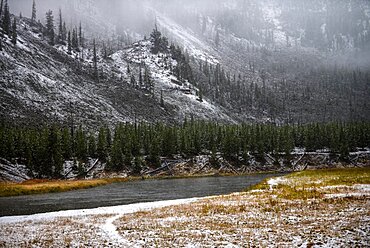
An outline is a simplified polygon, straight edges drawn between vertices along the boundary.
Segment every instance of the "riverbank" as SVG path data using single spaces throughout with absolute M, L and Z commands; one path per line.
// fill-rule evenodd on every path
M 338 154 L 334 155 L 327 151 L 307 152 L 296 150 L 290 155 L 288 159 L 281 155 L 273 157 L 268 153 L 259 161 L 252 157 L 251 159 L 244 164 L 239 164 L 235 161 L 228 161 L 220 157 L 218 158 L 219 168 L 215 168 L 210 161 L 211 157 L 208 155 L 202 155 L 189 159 L 169 160 L 162 157 L 162 167 L 156 169 L 148 168 L 142 171 L 142 176 L 131 176 L 130 171 L 121 171 L 117 173 L 108 172 L 104 169 L 106 165 L 96 160 L 90 160 L 90 163 L 85 165 L 88 172 L 83 176 L 89 180 L 79 180 L 78 174 L 71 173 L 70 163 L 66 163 L 64 178 L 69 180 L 26 180 L 29 179 L 26 167 L 18 164 L 14 165 L 7 161 L 0 159 L 0 197 L 62 192 L 95 187 L 105 185 L 116 182 L 121 182 L 148 179 L 174 179 L 204 177 L 215 176 L 229 176 L 250 175 L 264 173 L 283 173 L 307 170 L 338 168 L 370 167 L 370 151 L 367 147 L 367 150 L 350 153 L 349 161 L 345 162 L 341 161 Z
M 200 174 L 193 174 L 185 175 L 187 174 L 168 176 L 167 175 L 132 177 L 134 176 L 124 177 L 118 177 L 95 179 L 83 180 L 31 180 L 25 181 L 21 183 L 11 183 L 13 182 L 0 183 L 0 197 L 6 197 L 26 195 L 30 195 L 52 193 L 58 193 L 82 189 L 85 189 L 102 186 L 114 183 L 118 183 L 135 181 L 142 180 L 163 180 L 180 179 L 193 178 L 216 177 L 239 176 L 255 175 L 260 174 L 273 173 L 277 173 L 279 172 L 269 171 L 267 172 L 262 172 L 239 174 L 226 173 Z
M 21 217 L 10 217 L 0 218 L 0 246 L 33 246 L 44 247 L 67 245 L 72 247 L 87 246 L 134 247 L 152 246 L 165 247 L 171 246 L 184 247 L 210 247 L 218 246 L 241 247 L 250 246 L 275 247 L 288 246 L 292 247 L 305 246 L 365 246 L 369 243 L 370 223 L 370 168 L 356 168 L 297 172 L 283 177 L 268 179 L 245 192 L 230 195 L 195 199 L 138 204 L 91 210 L 68 211 Z

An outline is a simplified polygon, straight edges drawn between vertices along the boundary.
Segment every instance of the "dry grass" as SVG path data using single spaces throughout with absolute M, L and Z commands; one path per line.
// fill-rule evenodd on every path
M 356 184 L 370 184 L 370 167 L 365 168 L 337 169 L 304 171 L 295 173 L 285 176 L 286 182 L 281 183 L 274 189 L 276 195 L 280 198 L 291 200 L 306 200 L 310 199 L 321 198 L 328 193 L 334 193 L 340 189 L 336 187 L 329 188 L 332 186 L 352 186 Z M 266 179 L 260 183 L 246 190 L 267 190 L 271 188 L 268 182 L 271 179 Z M 323 188 L 328 186 L 330 186 L 327 190 Z
M 124 238 L 136 243 L 166 247 L 170 246 L 185 247 L 190 244 L 206 247 L 224 246 L 234 244 L 243 247 L 265 247 L 273 245 L 274 247 L 309 246 L 328 244 L 332 246 L 362 246 L 369 243 L 368 235 L 370 231 L 370 203 L 368 195 L 362 196 L 339 198 L 326 198 L 326 194 L 337 193 L 350 193 L 360 191 L 351 185 L 358 184 L 369 184 L 369 169 L 346 169 L 344 170 L 314 171 L 295 173 L 285 177 L 283 183 L 271 190 L 267 180 L 252 188 L 259 190 L 256 191 L 211 198 L 199 201 L 195 203 L 126 215 L 117 221 L 118 231 Z M 337 187 L 334 185 L 348 185 Z M 326 188 L 323 186 L 335 186 Z
M 370 167 L 363 168 L 338 169 L 320 170 L 315 170 L 305 171 L 293 173 L 286 177 L 293 180 L 298 184 L 306 187 L 312 185 L 320 186 L 341 185 L 348 185 L 350 186 L 356 184 L 370 184 Z
M 51 193 L 62 192 L 80 189 L 85 189 L 100 186 L 106 185 L 111 183 L 122 182 L 133 180 L 138 180 L 135 178 L 113 178 L 111 179 L 104 179 L 82 180 L 32 180 L 26 181 L 22 183 L 0 183 L 0 197 L 17 196 L 22 195 L 26 195 L 46 193 Z
M 23 223 L 15 223 L 11 225 L 1 226 L 0 233 L 0 247 L 108 247 L 109 243 L 97 227 L 105 222 L 105 218 L 111 217 L 111 215 L 101 215 L 103 216 L 88 218 L 82 217 L 66 218 L 57 218 L 53 220 L 35 221 L 31 221 Z M 1 240 L 7 238 L 8 240 Z

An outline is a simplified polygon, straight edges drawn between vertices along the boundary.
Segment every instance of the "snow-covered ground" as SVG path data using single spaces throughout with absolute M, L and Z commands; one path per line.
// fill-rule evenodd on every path
M 256 190 L 224 196 L 186 199 L 92 209 L 65 211 L 26 216 L 8 217 L 0 217 L 0 246 L 33 247 L 57 247 L 61 246 L 78 247 L 92 246 L 97 247 L 254 247 L 364 247 L 369 245 L 370 223 L 370 185 L 366 184 L 349 186 L 337 185 L 302 189 L 307 192 L 318 192 L 317 197 L 293 196 L 285 194 L 284 185 L 298 187 L 307 184 L 312 186 L 312 181 L 299 178 L 286 177 L 269 180 L 267 185 L 282 186 L 277 188 Z
M 54 212 L 24 216 L 0 217 L 0 245 L 21 247 L 33 244 L 39 247 L 47 247 L 52 244 L 52 246 L 60 246 L 68 244 L 71 247 L 78 247 L 88 245 L 96 245 L 102 247 L 110 246 L 113 247 L 132 247 L 132 243 L 121 236 L 118 232 L 114 222 L 126 214 L 154 210 L 152 209 L 191 203 L 199 199 L 197 198 L 183 199 L 144 203 L 91 209 L 74 210 Z
M 206 61 L 211 64 L 215 65 L 220 63 L 218 59 L 216 58 L 214 49 L 210 46 L 198 38 L 196 36 L 191 30 L 184 28 L 173 21 L 169 18 L 154 10 L 153 10 L 157 18 L 158 23 L 160 28 L 172 39 L 176 41 L 184 47 L 190 55 L 194 57 L 199 60 Z

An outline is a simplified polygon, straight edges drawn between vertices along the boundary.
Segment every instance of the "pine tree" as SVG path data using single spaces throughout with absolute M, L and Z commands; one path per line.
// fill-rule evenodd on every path
M 17 42 L 17 27 L 16 18 L 14 18 L 12 29 L 12 42 L 15 46 Z
M 76 36 L 77 38 L 76 34 L 76 30 L 74 28 L 72 31 L 72 45 L 73 49 L 77 49 L 78 47 L 77 41 Z
M 142 69 L 140 65 L 139 72 L 139 87 L 143 87 L 143 82 Z
M 131 75 L 130 82 L 130 84 L 134 87 L 138 86 L 136 84 L 136 80 L 134 75 Z
M 88 153 L 91 158 L 95 158 L 96 156 L 96 152 L 97 146 L 96 148 L 96 143 L 94 135 L 90 135 L 88 145 Z
M 160 52 L 164 52 L 164 53 L 168 52 L 168 45 L 169 43 L 167 37 L 164 37 L 164 36 L 160 39 L 160 43 L 159 50 Z
M 68 160 L 72 158 L 72 138 L 70 132 L 68 128 L 64 128 L 62 132 L 62 136 L 61 140 L 62 146 L 62 153 L 64 160 Z
M 31 23 L 34 24 L 36 23 L 36 5 L 35 0 L 33 0 L 32 11 L 31 19 Z
M 110 129 L 107 127 L 105 128 L 107 143 L 108 152 L 111 148 L 112 144 L 112 137 Z
M 146 88 L 153 94 L 154 94 L 154 84 L 153 80 L 151 80 L 149 68 L 148 70 L 148 67 L 145 67 L 144 74 L 144 83 Z
M 96 43 L 94 38 L 93 43 L 93 62 L 94 72 L 94 76 L 97 81 L 99 81 L 99 77 L 97 63 L 97 58 Z
M 9 36 L 10 34 L 11 22 L 9 9 L 8 2 L 9 1 L 5 0 L 4 10 L 4 14 L 2 22 L 2 26 L 5 33 L 6 34 Z
M 60 8 L 59 11 L 59 24 L 58 37 L 58 41 L 59 43 L 63 43 L 66 41 L 62 38 L 64 38 L 63 35 L 63 23 L 62 12 Z
M 160 31 L 158 31 L 158 28 L 156 24 L 155 27 L 155 28 L 151 34 L 151 40 L 153 45 L 152 46 L 151 52 L 154 54 L 158 54 L 160 50 L 161 41 L 161 37 L 162 35 Z
M 66 24 L 67 23 L 63 22 L 62 33 L 62 40 L 65 42 L 67 38 L 67 31 Z
M 78 52 L 79 50 L 79 45 L 78 32 L 76 27 L 75 34 L 75 47 Z
M 79 28 L 78 37 L 79 37 L 78 42 L 82 48 L 83 47 L 84 47 L 83 41 L 82 26 L 81 22 L 79 24 Z
M 154 134 L 154 136 L 151 141 L 149 155 L 147 159 L 149 163 L 153 166 L 157 168 L 161 166 L 160 153 L 160 137 L 158 137 L 158 134 Z
M 107 141 L 106 137 L 105 130 L 104 128 L 101 128 L 98 135 L 97 151 L 97 155 L 98 159 L 102 162 L 106 162 L 108 155 Z
M 132 171 L 133 174 L 136 175 L 140 175 L 141 173 L 142 168 L 143 164 L 143 160 L 140 156 L 136 156 L 134 159 L 134 167 Z
M 112 149 L 111 155 L 111 159 L 110 163 L 113 170 L 118 171 L 123 169 L 124 164 L 124 160 L 123 156 L 122 151 L 120 148 L 119 143 L 115 141 L 113 144 Z
M 133 158 L 131 144 L 132 143 L 128 142 L 126 144 L 124 158 L 124 164 L 130 168 L 132 167 L 132 162 Z
M 163 96 L 163 90 L 161 90 L 160 103 L 160 104 L 162 108 L 165 107 Z
M 56 178 L 60 177 L 63 165 L 63 160 L 61 144 L 60 133 L 59 129 L 55 127 L 52 127 L 49 133 L 49 141 L 48 146 L 49 150 L 48 155 L 49 153 L 49 158 L 51 169 L 51 173 L 54 178 Z
M 2 19 L 3 3 L 3 0 L 1 0 L 0 5 L 0 23 Z
M 82 129 L 81 127 L 77 130 L 76 137 L 76 154 L 77 158 L 81 161 L 86 161 L 87 157 L 87 145 L 86 134 Z
M 55 40 L 54 23 L 54 18 L 53 13 L 50 9 L 46 14 L 46 36 L 48 37 L 50 46 L 51 45 L 54 45 Z
M 203 94 L 202 89 L 199 89 L 198 94 L 198 100 L 199 102 L 203 102 Z
M 130 64 L 128 64 L 127 67 L 127 74 L 131 74 Z
M 72 50 L 71 35 L 70 30 L 68 33 L 68 54 L 71 54 Z

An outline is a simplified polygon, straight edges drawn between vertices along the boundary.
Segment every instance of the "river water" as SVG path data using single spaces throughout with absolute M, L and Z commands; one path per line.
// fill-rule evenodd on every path
M 111 184 L 94 188 L 67 192 L 27 196 L 7 197 L 0 198 L 0 216 L 4 216 L 25 215 L 63 210 L 82 209 L 110 206 L 123 205 L 142 202 L 147 202 L 209 196 L 225 194 L 242 191 L 248 187 L 257 184 L 267 177 L 278 176 L 277 174 L 260 174 L 256 175 L 237 176 L 223 177 L 209 177 L 199 178 L 146 180 Z

